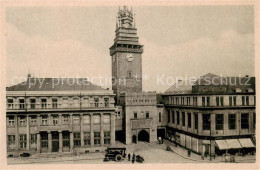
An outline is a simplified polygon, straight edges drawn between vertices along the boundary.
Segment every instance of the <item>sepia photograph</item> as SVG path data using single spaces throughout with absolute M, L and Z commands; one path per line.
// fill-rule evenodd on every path
M 236 163 L 245 164 L 256 164 L 256 76 L 256 45 L 255 41 L 256 11 L 254 4 L 214 5 L 207 4 L 193 5 L 177 4 L 141 5 L 129 4 L 89 5 L 74 4 L 70 5 L 6 5 L 3 9 L 4 45 L 1 45 L 4 55 L 1 66 L 4 71 L 2 85 L 5 89 L 1 94 L 4 126 L 2 140 L 5 150 L 2 154 L 6 159 L 6 165 L 74 164 L 127 164 L 131 165 L 182 163 L 208 164 L 213 163 L 228 165 Z

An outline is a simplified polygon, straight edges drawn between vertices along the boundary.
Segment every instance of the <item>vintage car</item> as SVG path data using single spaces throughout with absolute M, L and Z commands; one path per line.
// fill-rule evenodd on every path
M 124 159 L 126 155 L 125 153 L 126 149 L 125 147 L 109 147 L 106 149 L 106 153 L 105 156 L 104 161 L 108 161 L 113 160 L 119 162 L 123 160 L 124 160 Z

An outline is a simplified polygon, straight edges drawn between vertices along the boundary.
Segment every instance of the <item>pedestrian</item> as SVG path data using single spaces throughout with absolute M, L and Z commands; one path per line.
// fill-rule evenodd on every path
M 136 162 L 135 161 L 135 154 L 133 153 L 132 159 L 132 163 Z
M 163 138 L 161 138 L 162 143 L 163 145 Z
M 129 152 L 128 156 L 128 160 L 129 162 L 131 158 L 131 154 Z

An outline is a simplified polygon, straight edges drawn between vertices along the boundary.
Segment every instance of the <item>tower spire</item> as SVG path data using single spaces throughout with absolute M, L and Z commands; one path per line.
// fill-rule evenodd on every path
M 116 18 L 116 29 L 118 29 L 118 15 Z
M 135 13 L 133 19 L 134 24 L 133 27 L 135 28 L 136 27 L 135 18 Z

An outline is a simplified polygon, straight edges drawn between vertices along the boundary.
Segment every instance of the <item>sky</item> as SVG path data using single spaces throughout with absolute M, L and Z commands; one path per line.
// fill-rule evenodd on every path
M 136 27 L 140 43 L 144 45 L 144 52 L 142 56 L 143 74 L 147 75 L 143 83 L 143 91 L 151 91 L 164 92 L 173 84 L 176 77 L 199 77 L 208 73 L 226 76 L 254 76 L 255 55 L 254 50 L 254 6 L 237 6 L 133 6 L 133 11 L 136 15 Z M 109 48 L 113 43 L 115 37 L 116 17 L 119 7 L 92 7 L 6 7 L 6 78 L 7 86 L 17 83 L 19 77 L 26 77 L 29 72 L 36 77 L 103 77 L 101 84 L 92 78 L 93 82 L 106 88 L 112 86 L 104 83 L 111 78 L 111 58 L 109 54 Z

